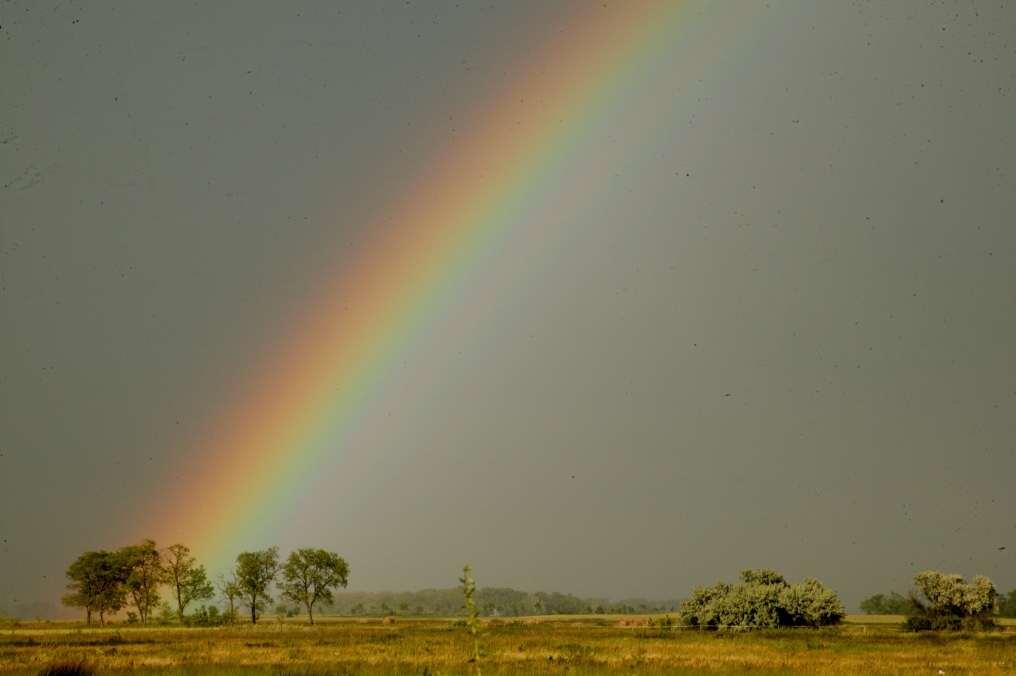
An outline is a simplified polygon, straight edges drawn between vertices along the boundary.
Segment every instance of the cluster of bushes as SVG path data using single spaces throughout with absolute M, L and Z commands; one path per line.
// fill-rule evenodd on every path
M 914 577 L 915 588 L 907 598 L 893 591 L 887 595 L 877 594 L 862 601 L 860 609 L 869 614 L 889 614 L 906 615 L 906 627 L 913 631 L 934 630 L 987 629 L 995 626 L 994 616 L 1016 617 L 1016 589 L 1007 595 L 998 594 L 992 582 L 984 576 L 978 576 L 967 582 L 962 576 L 934 571 L 923 571 Z
M 819 627 L 838 623 L 844 616 L 844 608 L 836 594 L 814 579 L 807 579 L 793 586 L 774 570 L 744 570 L 738 584 L 719 583 L 711 587 L 696 588 L 680 608 L 683 624 L 704 629 L 743 628 Z M 861 603 L 862 611 L 873 614 L 900 614 L 906 616 L 906 629 L 913 631 L 938 630 L 980 630 L 995 627 L 994 614 L 1016 614 L 1016 591 L 1000 597 L 989 578 L 978 576 L 967 582 L 962 576 L 925 570 L 914 577 L 915 589 L 908 598 L 894 592 L 872 596 Z
M 718 583 L 710 587 L 694 588 L 691 597 L 681 605 L 680 614 L 682 621 L 689 626 L 708 629 L 729 628 L 748 628 L 815 627 L 836 624 L 845 616 L 844 606 L 836 594 L 816 580 L 808 578 L 797 584 L 790 584 L 777 572 L 766 569 L 742 571 L 740 582 L 736 584 Z
M 268 603 L 272 602 L 272 586 L 276 585 L 284 598 L 305 608 L 312 624 L 314 607 L 333 600 L 332 589 L 347 586 L 349 569 L 344 559 L 332 552 L 320 549 L 302 549 L 292 552 L 284 562 L 280 561 L 277 547 L 239 554 L 231 578 L 220 577 L 217 586 L 228 607 L 223 613 L 214 605 L 202 605 L 187 614 L 188 605 L 213 598 L 214 589 L 203 566 L 198 564 L 187 546 L 178 543 L 162 550 L 150 539 L 139 544 L 115 550 L 88 551 L 78 557 L 67 570 L 68 592 L 63 598 L 64 605 L 83 608 L 89 625 L 94 614 L 102 625 L 107 617 L 128 607 L 127 622 L 144 624 L 177 622 L 198 626 L 213 626 L 233 622 L 237 616 L 237 603 L 249 609 L 252 622 L 256 623 Z M 166 587 L 176 607 L 161 599 L 160 591 Z
M 912 631 L 951 629 L 982 629 L 995 627 L 993 615 L 997 593 L 991 581 L 983 576 L 977 576 L 969 584 L 959 575 L 949 575 L 934 571 L 926 571 L 915 575 L 915 585 L 921 594 L 912 595 L 913 610 L 906 620 L 907 627 Z

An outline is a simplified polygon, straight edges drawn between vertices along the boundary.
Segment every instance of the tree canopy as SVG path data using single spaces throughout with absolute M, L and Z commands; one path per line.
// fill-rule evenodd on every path
M 89 624 L 93 613 L 98 614 L 100 623 L 104 623 L 106 615 L 120 611 L 126 603 L 126 583 L 130 571 L 124 564 L 124 558 L 117 552 L 100 550 L 85 552 L 72 562 L 66 573 L 68 580 L 68 592 L 63 598 L 64 604 L 83 608 L 86 612 L 86 619 Z
M 281 586 L 283 596 L 306 607 L 310 624 L 314 623 L 313 612 L 314 606 L 319 602 L 331 603 L 334 599 L 332 590 L 338 587 L 345 587 L 348 583 L 349 567 L 345 560 L 336 553 L 320 549 L 305 548 L 292 552 L 282 568 L 283 582 Z
M 166 578 L 161 555 L 154 541 L 148 539 L 137 545 L 124 547 L 117 552 L 127 573 L 125 581 L 126 589 L 142 623 L 147 624 L 152 609 L 158 607 L 160 600 L 158 589 Z
M 278 547 L 273 546 L 267 549 L 253 552 L 243 552 L 238 555 L 235 570 L 236 585 L 239 589 L 241 598 L 250 611 L 252 623 L 256 624 L 259 614 L 272 600 L 268 587 L 274 582 L 279 571 L 279 556 Z
M 209 599 L 213 596 L 214 590 L 211 583 L 208 579 L 204 566 L 198 564 L 190 552 L 189 548 L 182 544 L 175 544 L 167 548 L 165 559 L 166 578 L 176 599 L 178 619 L 184 622 L 186 607 L 194 601 Z

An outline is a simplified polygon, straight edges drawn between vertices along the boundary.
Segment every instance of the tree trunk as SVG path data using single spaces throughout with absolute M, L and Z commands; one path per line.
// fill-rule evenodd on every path
M 91 625 L 92 621 L 92 612 L 91 608 L 86 608 L 86 625 Z
M 307 607 L 310 624 L 313 625 L 314 623 L 313 613 L 312 609 L 313 607 L 312 603 L 307 603 Z
M 256 613 L 256 595 L 252 597 L 251 608 L 251 614 L 252 624 L 256 624 L 257 620 Z

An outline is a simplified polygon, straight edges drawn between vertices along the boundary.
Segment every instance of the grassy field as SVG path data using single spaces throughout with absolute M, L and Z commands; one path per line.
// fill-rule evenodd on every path
M 376 620 L 327 619 L 314 627 L 298 622 L 267 619 L 256 627 L 248 624 L 221 628 L 142 628 L 119 625 L 100 628 L 71 623 L 32 623 L 4 628 L 0 634 L 0 672 L 36 673 L 51 664 L 84 662 L 99 672 L 139 669 L 182 674 L 244 673 L 464 673 L 599 672 L 680 673 L 694 670 L 853 673 L 999 673 L 1016 671 L 1016 628 L 1010 624 L 990 634 L 911 634 L 900 632 L 897 617 L 853 616 L 837 629 L 734 633 L 663 630 L 646 625 L 648 618 L 593 616 L 486 620 L 481 639 L 481 661 L 477 666 L 467 663 L 470 644 L 464 629 L 450 620 L 400 618 L 389 624 Z

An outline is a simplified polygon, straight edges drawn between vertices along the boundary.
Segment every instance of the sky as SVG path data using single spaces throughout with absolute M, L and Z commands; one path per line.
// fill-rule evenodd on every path
M 180 3 L 4 0 L 0 5 L 0 580 L 0 610 L 57 614 L 67 565 L 85 549 L 118 547 L 147 537 L 190 544 L 215 575 L 243 548 L 315 546 L 337 551 L 351 563 L 350 590 L 396 590 L 452 586 L 467 561 L 479 584 L 595 596 L 673 598 L 756 565 L 823 580 L 852 607 L 871 593 L 905 589 L 923 568 L 990 576 L 1003 591 L 1016 586 L 1016 127 L 1016 5 L 1004 2 L 774 2 L 649 4 L 564 2 Z M 470 241 L 422 277 L 400 276 L 426 255 L 418 233 L 442 228 L 443 214 L 462 219 Z M 346 371 L 326 367 L 359 330 L 339 309 L 352 306 L 351 317 L 394 318 L 391 331 L 364 331 Z M 499 191 L 512 171 L 521 177 L 488 216 L 469 217 L 479 184 Z M 372 288 L 411 309 L 384 315 Z M 456 208 L 424 214 L 431 197 Z

